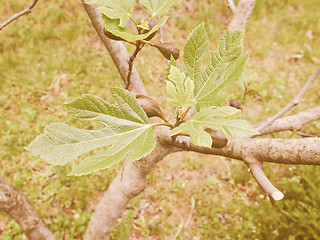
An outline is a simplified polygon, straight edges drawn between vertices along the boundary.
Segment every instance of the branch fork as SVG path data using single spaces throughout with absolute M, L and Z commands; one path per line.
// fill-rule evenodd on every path
M 1 24 L 0 25 L 0 31 L 9 24 L 22 16 L 26 14 L 31 13 L 31 9 L 37 4 L 38 0 L 34 0 L 27 8 L 20 12 L 15 14 L 10 18 Z

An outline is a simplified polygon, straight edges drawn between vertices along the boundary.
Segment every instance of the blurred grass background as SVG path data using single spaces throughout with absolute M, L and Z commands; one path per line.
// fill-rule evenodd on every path
M 0 33 L 0 174 L 8 178 L 21 191 L 25 194 L 57 236 L 66 239 L 81 239 L 96 203 L 116 174 L 120 166 L 82 177 L 65 177 L 73 166 L 57 167 L 49 165 L 25 151 L 24 147 L 43 131 L 44 126 L 52 122 L 62 121 L 82 127 L 90 127 L 67 116 L 62 104 L 85 93 L 90 93 L 110 100 L 108 86 L 124 86 L 111 59 L 95 33 L 86 14 L 79 1 L 48 0 L 39 2 L 29 15 L 23 17 L 3 29 Z M 280 166 L 273 164 L 265 164 L 265 171 L 275 185 L 286 194 L 284 200 L 279 202 L 266 202 L 264 194 L 257 185 L 242 162 L 222 158 L 191 153 L 177 153 L 164 159 L 149 176 L 147 189 L 129 204 L 111 239 L 173 239 L 181 225 L 183 226 L 176 239 L 320 239 L 320 190 L 320 166 Z M 318 0 L 284 0 L 259 0 L 256 4 L 245 33 L 245 50 L 251 52 L 246 71 L 241 78 L 248 83 L 247 120 L 252 123 L 259 122 L 276 113 L 293 98 L 320 63 L 320 17 Z M 182 0 L 182 4 L 170 12 L 169 22 L 164 28 L 164 41 L 176 44 L 182 52 L 187 37 L 193 28 L 204 21 L 210 40 L 210 50 L 215 49 L 221 35 L 233 16 L 223 0 L 209 1 Z M 135 64 L 149 92 L 163 107 L 167 107 L 164 83 L 164 78 L 167 62 L 156 50 L 146 47 L 137 58 Z M 19 226 L 7 215 L 0 213 L 0 239 L 26 239 Z M 299 106 L 289 113 L 293 113 L 319 105 L 320 100 L 320 84 L 318 79 L 308 91 Z M 23 10 L 30 2 L 25 0 L 5 1 L 0 6 L 0 22 L 4 21 L 14 13 Z M 240 84 L 230 88 L 229 95 L 243 102 L 243 91 Z M 319 136 L 320 123 L 316 122 L 304 127 L 302 131 Z M 299 137 L 295 132 L 273 134 L 272 137 Z M 196 206 L 191 207 L 193 198 Z

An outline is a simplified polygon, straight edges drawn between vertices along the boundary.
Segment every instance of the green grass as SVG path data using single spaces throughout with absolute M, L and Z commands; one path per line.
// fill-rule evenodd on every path
M 92 127 L 71 119 L 61 105 L 66 102 L 85 93 L 91 93 L 107 99 L 111 98 L 107 86 L 123 86 L 114 64 L 96 35 L 80 3 L 48 0 L 37 4 L 30 14 L 19 19 L 5 28 L 0 33 L 0 174 L 6 177 L 21 191 L 25 194 L 57 236 L 66 239 L 81 239 L 98 199 L 117 173 L 119 166 L 83 177 L 66 177 L 72 166 L 58 167 L 49 165 L 25 151 L 24 147 L 43 131 L 44 126 L 52 122 L 62 121 L 85 127 Z M 195 237 L 203 239 L 316 239 L 320 234 L 319 200 L 320 168 L 311 166 L 299 167 L 277 166 L 273 164 L 265 164 L 266 173 L 274 184 L 285 193 L 285 199 L 279 203 L 265 201 L 264 194 L 253 180 L 243 163 L 212 156 L 208 157 L 190 153 L 179 153 L 165 158 L 148 177 L 148 187 L 142 194 L 131 201 L 121 221 L 112 234 L 111 239 L 170 239 L 177 233 L 180 224 L 184 225 L 177 239 L 191 239 Z M 320 63 L 320 17 L 317 0 L 291 1 L 262 0 L 257 2 L 246 31 L 245 40 L 246 50 L 251 52 L 247 69 L 242 78 L 249 84 L 247 119 L 252 123 L 260 121 L 277 112 L 289 102 Z M 232 16 L 224 1 L 186 1 L 173 12 L 164 30 L 164 41 L 175 43 L 183 53 L 184 43 L 191 30 L 201 22 L 205 22 L 210 41 L 210 47 L 213 51 Z M 136 66 L 149 92 L 163 107 L 167 107 L 164 83 L 164 76 L 167 63 L 154 48 L 146 47 L 136 59 Z M 7 215 L 0 213 L 0 239 L 26 239 L 19 226 Z M 316 81 L 301 103 L 292 113 L 315 106 L 320 102 L 320 82 Z M 17 0 L 0 4 L 0 22 L 27 6 L 27 1 Z M 243 89 L 239 85 L 230 88 L 229 93 L 242 103 Z M 316 122 L 302 129 L 306 132 L 319 135 L 320 124 Z M 185 226 L 191 210 L 191 198 L 196 202 L 190 223 Z M 283 133 L 279 137 L 298 137 L 293 133 Z M 297 54 L 301 54 L 301 58 L 293 58 Z

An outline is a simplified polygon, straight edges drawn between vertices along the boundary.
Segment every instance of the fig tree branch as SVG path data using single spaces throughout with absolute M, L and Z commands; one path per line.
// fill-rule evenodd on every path
M 304 94 L 309 88 L 320 73 L 320 67 L 318 67 L 314 73 L 310 76 L 305 84 L 299 92 L 291 102 L 280 111 L 272 117 L 268 118 L 266 121 L 259 125 L 256 129 L 260 132 L 265 128 L 269 126 L 276 120 L 282 116 L 291 109 L 295 106 L 299 104 L 300 100 Z
M 226 5 L 229 7 L 233 14 L 236 12 L 236 7 L 233 1 L 234 0 L 224 0 L 226 1 Z
M 38 213 L 29 202 L 26 197 L 11 185 L 5 178 L 0 175 L 0 211 L 4 211 L 16 221 L 20 226 L 22 230 L 30 240 L 53 240 L 57 239 L 53 233 L 49 229 L 44 222 Z
M 238 4 L 235 12 L 229 25 L 229 29 L 232 31 L 237 30 L 244 30 L 246 26 L 253 9 L 255 2 L 255 0 L 240 0 Z
M 27 8 L 22 11 L 18 13 L 16 13 L 11 17 L 7 20 L 1 24 L 0 25 L 0 31 L 9 24 L 22 16 L 26 14 L 31 13 L 31 9 L 37 4 L 38 0 L 34 0 Z
M 299 131 L 298 130 L 297 134 L 304 138 L 309 137 L 317 137 L 317 136 L 310 134 Z
M 90 19 L 92 24 L 100 38 L 110 54 L 119 72 L 124 83 L 126 84 L 129 68 L 128 64 L 129 56 L 128 52 L 126 48 L 122 42 L 112 40 L 106 37 L 103 32 L 104 27 L 101 23 L 102 19 L 101 14 L 93 5 L 88 5 L 84 3 L 84 0 L 81 0 L 82 3 Z M 130 78 L 130 83 L 127 89 L 137 95 L 147 95 L 147 93 L 143 83 L 135 67 L 133 65 L 132 72 Z
M 133 162 L 131 161 L 125 161 L 122 174 L 118 173 L 117 177 L 113 180 L 108 189 L 100 200 L 96 207 L 88 226 L 84 239 L 86 240 L 99 239 L 107 239 L 112 230 L 126 208 L 127 203 L 135 196 L 139 195 L 144 189 L 146 185 L 146 178 L 147 176 L 157 163 L 170 153 L 178 151 L 180 150 L 163 142 L 158 136 L 157 138 L 157 145 L 154 151 L 147 156 L 139 160 Z M 162 128 L 155 130 L 157 137 L 159 132 L 164 130 L 167 128 Z
M 141 45 L 139 41 L 136 43 L 136 47 L 134 52 L 130 57 L 128 61 L 129 67 L 128 73 L 126 81 L 126 89 L 129 89 L 129 85 L 131 84 L 131 81 L 130 81 L 132 73 L 133 63 L 137 55 L 141 50 L 143 46 L 143 42 L 142 45 Z
M 206 148 L 193 145 L 188 137 L 179 136 L 175 138 L 170 139 L 171 144 L 178 147 L 182 150 L 191 151 L 207 154 L 218 155 L 244 161 L 248 166 L 252 174 L 257 182 L 270 198 L 271 197 L 275 200 L 281 200 L 284 194 L 274 187 L 262 171 L 262 162 L 271 162 L 281 164 L 320 165 L 320 138 L 294 139 L 278 139 L 270 138 L 258 139 L 246 138 L 229 141 L 227 145 L 223 148 Z
M 189 137 L 179 136 L 174 140 L 167 137 L 165 141 L 185 151 L 192 151 L 205 154 L 217 155 L 240 160 L 246 162 L 247 164 L 259 162 L 270 162 L 280 164 L 309 165 L 320 165 L 320 138 L 287 139 L 269 138 L 244 138 L 232 140 L 229 140 L 227 144 L 224 148 L 210 148 L 200 147 L 192 144 Z
M 248 164 L 249 169 L 256 181 L 259 185 L 265 192 L 268 196 L 273 198 L 275 200 L 279 200 L 283 199 L 284 195 L 284 194 L 275 187 L 273 185 L 265 175 L 262 169 L 262 164 L 258 162 L 256 163 L 254 163 Z
M 260 135 L 270 134 L 271 133 L 289 130 L 293 131 L 294 130 L 300 130 L 302 126 L 303 126 L 314 121 L 320 120 L 320 106 L 308 110 L 297 113 L 297 114 L 286 117 L 280 118 L 276 120 L 270 125 L 261 130 L 260 131 Z M 258 128 L 260 124 L 259 124 L 255 126 Z
M 168 134 L 167 127 L 158 127 L 155 131 L 157 145 L 154 151 L 146 157 L 134 162 L 126 161 L 123 166 L 123 172 L 118 174 L 116 178 L 112 182 L 102 198 L 96 207 L 93 215 L 90 220 L 84 239 L 108 239 L 108 237 L 124 211 L 128 202 L 135 196 L 139 194 L 144 190 L 146 183 L 146 177 L 159 160 L 171 152 L 178 151 L 178 149 L 163 142 L 159 136 L 159 132 L 164 131 Z M 91 5 L 87 5 L 82 1 L 84 7 L 93 25 L 104 44 L 107 48 L 116 65 L 123 80 L 126 83 L 129 70 L 128 63 L 129 55 L 126 49 L 122 43 L 110 40 L 103 33 L 103 27 L 100 22 L 101 16 L 99 12 Z M 128 89 L 137 95 L 147 95 L 146 91 L 141 79 L 134 66 L 133 66 Z
M 117 176 L 110 185 L 108 190 L 98 204 L 92 217 L 86 232 L 85 239 L 107 239 L 125 208 L 130 199 L 136 195 L 142 192 L 145 186 L 146 177 L 150 171 L 156 164 L 160 160 L 169 153 L 181 150 L 165 140 L 168 136 L 168 128 L 164 126 L 155 129 L 157 145 L 154 151 L 146 157 L 134 162 L 125 162 L 123 173 Z M 83 3 L 84 7 L 88 14 L 94 27 L 107 48 L 114 61 L 123 80 L 125 83 L 128 72 L 128 64 L 126 64 L 129 58 L 128 54 L 122 43 L 112 41 L 106 38 L 103 33 L 103 27 L 99 21 L 101 17 L 99 12 L 92 6 L 89 6 Z M 136 94 L 147 95 L 141 80 L 134 66 L 130 82 L 130 84 L 128 89 Z M 115 49 L 120 49 L 124 54 L 119 54 Z M 142 87 L 143 92 L 139 91 Z

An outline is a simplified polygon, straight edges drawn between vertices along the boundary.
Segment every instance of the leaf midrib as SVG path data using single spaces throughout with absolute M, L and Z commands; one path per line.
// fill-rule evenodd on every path
M 138 131 L 143 129 L 145 130 L 152 126 L 149 124 L 145 124 L 147 125 L 142 125 L 141 127 L 128 131 L 123 132 L 118 134 L 110 135 L 101 138 L 97 138 L 89 140 L 84 141 L 80 141 L 76 143 L 69 143 L 59 144 L 58 146 L 64 145 L 65 146 L 71 145 L 84 144 L 93 142 L 101 140 L 104 140 L 111 137 L 125 135 L 129 133 L 134 133 L 132 132 Z M 112 145 L 111 143 L 110 145 Z

